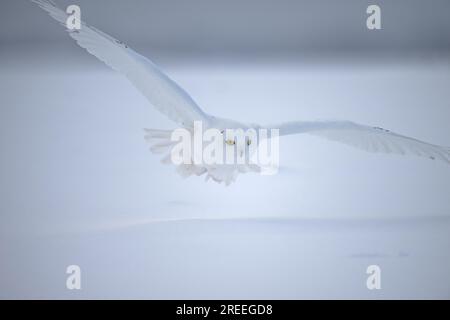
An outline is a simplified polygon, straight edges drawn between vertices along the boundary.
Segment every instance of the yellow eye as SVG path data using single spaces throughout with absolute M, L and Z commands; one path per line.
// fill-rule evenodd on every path
M 235 143 L 235 141 L 230 139 L 229 139 L 225 141 L 226 143 L 226 144 L 230 145 L 234 145 Z

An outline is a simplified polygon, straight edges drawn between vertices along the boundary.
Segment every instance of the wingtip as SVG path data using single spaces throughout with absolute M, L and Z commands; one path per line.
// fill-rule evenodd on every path
M 57 7 L 56 3 L 54 1 L 50 0 L 30 0 L 31 2 L 36 4 L 40 6 L 40 7 L 44 7 L 48 6 Z

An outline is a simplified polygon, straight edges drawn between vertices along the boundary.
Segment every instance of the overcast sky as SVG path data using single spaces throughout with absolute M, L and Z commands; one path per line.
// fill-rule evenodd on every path
M 204 52 L 217 50 L 237 52 L 253 50 L 300 51 L 328 51 L 333 50 L 358 52 L 363 51 L 448 51 L 450 47 L 450 1 L 444 0 L 423 1 L 417 0 L 376 1 L 360 0 L 337 1 L 333 0 L 248 0 L 244 1 L 188 0 L 55 0 L 63 8 L 70 4 L 77 4 L 81 6 L 83 20 L 114 36 L 133 46 L 142 46 L 165 50 L 186 50 Z M 45 14 L 27 0 L 2 0 L 0 15 L 0 41 L 1 47 L 14 44 L 30 44 L 67 43 L 65 34 Z M 382 30 L 370 31 L 366 28 L 366 9 L 369 4 L 378 4 L 381 8 Z

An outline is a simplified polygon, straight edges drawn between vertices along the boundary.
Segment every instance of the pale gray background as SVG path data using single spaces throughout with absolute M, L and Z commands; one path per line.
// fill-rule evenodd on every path
M 0 19 L 0 298 L 450 298 L 450 169 L 448 165 L 423 159 L 369 154 L 337 144 L 303 136 L 286 137 L 281 141 L 281 173 L 270 177 L 246 174 L 228 188 L 197 178 L 181 179 L 171 167 L 162 165 L 144 144 L 142 127 L 170 128 L 174 125 L 158 112 L 124 79 L 78 47 L 57 23 L 27 0 L 1 0 Z M 181 84 L 208 113 L 260 123 L 298 119 L 346 119 L 383 127 L 441 145 L 450 145 L 450 1 L 171 1 L 60 1 L 62 7 L 75 2 L 81 6 L 83 19 L 151 58 Z M 83 271 L 81 292 L 65 290 L 65 267 L 77 263 Z M 368 31 L 365 26 L 367 4 L 380 4 L 382 11 L 382 31 Z M 367 291 L 365 268 L 372 263 L 382 267 L 382 291 Z

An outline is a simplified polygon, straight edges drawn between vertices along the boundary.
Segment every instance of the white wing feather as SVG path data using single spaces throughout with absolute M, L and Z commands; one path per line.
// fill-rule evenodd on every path
M 206 121 L 208 117 L 198 106 L 188 94 L 172 80 L 155 66 L 150 60 L 139 54 L 131 49 L 123 43 L 104 33 L 97 29 L 82 22 L 80 30 L 72 30 L 66 29 L 77 44 L 84 48 L 90 53 L 95 56 L 113 69 L 125 75 L 131 82 L 151 103 L 155 107 L 161 112 L 177 123 L 187 127 L 192 126 L 193 121 L 198 120 Z M 59 8 L 50 0 L 30 0 L 48 12 L 50 16 L 65 26 L 68 18 L 68 14 Z
M 269 127 L 274 128 L 280 129 L 280 135 L 288 135 L 292 134 L 305 133 L 325 138 L 329 140 L 340 142 L 369 152 L 389 153 L 421 156 L 450 163 L 450 148 L 431 144 L 409 137 L 401 135 L 379 127 L 373 127 L 359 124 L 348 121 L 301 121 L 297 122 L 289 122 Z

